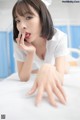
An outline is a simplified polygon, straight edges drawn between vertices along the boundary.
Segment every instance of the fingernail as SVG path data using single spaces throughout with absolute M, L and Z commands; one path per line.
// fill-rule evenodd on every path
M 28 91 L 27 93 L 28 95 L 31 94 L 32 91 Z
M 31 92 L 31 90 L 27 92 L 26 95 L 29 95 Z
M 52 105 L 56 108 L 59 106 L 56 104 Z
M 66 104 L 66 101 L 64 100 L 63 99 L 63 104 L 67 105 Z
M 36 101 L 35 106 L 37 106 L 38 108 L 39 105 L 38 101 L 37 103 Z

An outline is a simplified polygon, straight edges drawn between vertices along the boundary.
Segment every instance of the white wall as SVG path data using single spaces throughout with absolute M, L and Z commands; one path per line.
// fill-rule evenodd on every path
M 62 3 L 62 0 L 53 0 L 51 6 L 49 6 L 49 10 L 52 16 L 52 18 L 54 22 L 54 24 L 69 24 L 76 25 L 80 25 L 80 12 L 79 14 L 80 8 L 80 3 Z
M 10 31 L 8 30 L 12 29 L 12 10 L 14 3 L 18 0 L 0 0 L 0 31 Z
M 1 12 L 0 17 L 0 31 L 9 31 L 9 30 L 12 25 L 10 24 L 12 24 L 12 20 L 11 9 L 9 10 L 0 11 Z

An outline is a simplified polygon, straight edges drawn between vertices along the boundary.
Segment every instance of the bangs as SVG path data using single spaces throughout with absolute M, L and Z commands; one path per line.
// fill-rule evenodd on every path
M 21 2 L 20 2 L 18 3 L 17 3 L 13 11 L 13 15 L 14 19 L 17 15 L 17 14 L 21 16 L 23 16 L 27 13 L 32 14 L 30 15 L 34 15 L 34 14 L 31 10 L 29 4 Z

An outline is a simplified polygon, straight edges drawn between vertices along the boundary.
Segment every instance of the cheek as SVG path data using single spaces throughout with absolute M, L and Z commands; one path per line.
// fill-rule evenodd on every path
M 41 24 L 39 18 L 34 19 L 34 21 L 32 22 L 32 25 L 31 27 L 34 31 L 39 32 L 41 31 Z M 33 27 L 32 27 L 33 26 Z
M 42 26 L 39 20 L 38 25 L 38 30 L 41 34 L 42 27 L 40 26 Z
M 35 27 L 36 27 L 36 31 L 39 35 L 41 32 L 41 24 L 39 23 L 37 23 Z
M 40 34 L 41 36 L 41 25 L 38 25 L 37 31 L 39 36 Z

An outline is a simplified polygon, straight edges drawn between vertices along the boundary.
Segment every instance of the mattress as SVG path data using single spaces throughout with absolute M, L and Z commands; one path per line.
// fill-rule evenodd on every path
M 12 74 L 12 75 L 5 79 L 1 81 L 0 82 L 0 116 L 2 120 L 2 116 L 3 118 L 4 116 L 6 120 L 80 120 L 80 68 L 78 67 L 72 67 L 69 74 L 65 75 L 64 80 L 64 86 L 63 86 L 66 93 L 67 98 L 67 102 L 66 105 L 61 104 L 57 99 L 57 101 L 58 107 L 56 108 L 51 106 L 47 100 L 48 99 L 44 98 L 43 99 L 41 103 L 37 108 L 34 103 L 35 103 L 35 94 L 31 96 L 26 95 L 27 92 L 29 91 L 33 84 L 35 79 L 36 75 L 31 75 L 31 77 L 29 81 L 27 82 L 20 82 L 19 78 L 17 73 Z

